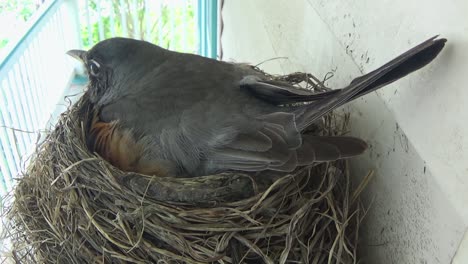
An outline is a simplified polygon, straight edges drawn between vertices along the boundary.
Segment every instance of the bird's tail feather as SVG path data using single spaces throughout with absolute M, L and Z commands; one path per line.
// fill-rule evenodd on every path
M 321 100 L 317 101 L 312 104 L 302 107 L 296 111 L 298 129 L 304 129 L 321 117 L 336 108 L 359 97 L 376 90 L 401 78 L 425 66 L 433 60 L 438 55 L 445 45 L 446 39 L 439 39 L 435 36 L 411 49 L 392 60 L 381 67 L 367 74 L 356 78 L 345 88 Z

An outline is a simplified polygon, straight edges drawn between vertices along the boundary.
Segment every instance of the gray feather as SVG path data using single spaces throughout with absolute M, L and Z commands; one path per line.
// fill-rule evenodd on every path
M 301 147 L 297 149 L 298 165 L 306 165 L 315 162 L 321 162 L 332 161 L 340 159 L 347 158 L 362 154 L 367 148 L 367 144 L 362 140 L 354 137 L 338 136 L 317 136 L 303 135 L 303 143 Z

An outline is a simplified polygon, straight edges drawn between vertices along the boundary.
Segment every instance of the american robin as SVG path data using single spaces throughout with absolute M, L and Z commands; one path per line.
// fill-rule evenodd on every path
M 170 51 L 144 41 L 122 38 L 113 38 L 100 42 L 88 51 L 72 50 L 67 53 L 83 61 L 89 76 L 88 96 L 93 106 L 94 115 L 89 135 L 90 148 L 122 170 L 164 176 L 195 176 L 211 174 L 227 170 L 254 171 L 270 170 L 290 172 L 297 167 L 317 162 L 331 161 L 361 154 L 368 147 L 362 139 L 344 136 L 314 136 L 301 133 L 306 128 L 337 107 L 373 91 L 425 66 L 435 58 L 445 45 L 446 39 L 440 39 L 436 36 L 414 47 L 376 70 L 355 79 L 345 88 L 320 92 L 307 91 L 279 81 L 273 81 L 265 75 L 244 64 L 228 63 L 194 55 Z

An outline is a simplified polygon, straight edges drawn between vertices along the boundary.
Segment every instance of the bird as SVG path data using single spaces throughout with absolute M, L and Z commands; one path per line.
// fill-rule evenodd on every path
M 348 158 L 362 154 L 368 147 L 363 139 L 350 136 L 327 136 L 303 133 L 308 127 L 319 122 L 326 114 L 345 104 L 391 83 L 429 64 L 441 52 L 447 40 L 434 36 L 403 53 L 377 69 L 354 79 L 344 88 L 317 92 L 301 89 L 285 82 L 272 80 L 268 75 L 247 64 L 221 61 L 193 54 L 171 51 L 145 41 L 119 37 L 103 40 L 88 50 L 71 50 L 66 53 L 82 62 L 89 78 L 87 93 L 91 107 L 87 143 L 90 149 L 121 170 L 164 177 L 195 177 L 229 171 L 254 172 L 273 171 L 286 173 L 307 165 Z

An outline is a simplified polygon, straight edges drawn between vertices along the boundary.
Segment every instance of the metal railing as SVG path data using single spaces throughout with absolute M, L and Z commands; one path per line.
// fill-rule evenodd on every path
M 198 54 L 208 57 L 216 59 L 218 54 L 218 36 L 217 32 L 218 28 L 218 0 L 199 0 L 197 8 L 198 20 L 197 18 L 198 26 Z
M 216 58 L 217 31 L 217 0 L 88 0 L 48 0 L 29 22 L 29 28 L 24 32 L 19 32 L 15 39 L 10 39 L 4 58 L 0 58 L 0 196 L 12 189 L 13 179 L 24 168 L 25 158 L 31 153 L 37 140 L 38 130 L 44 129 L 51 119 L 65 91 L 75 76 L 75 64 L 65 54 L 68 49 L 88 48 L 100 40 L 115 36 L 120 36 L 146 40 L 172 50 L 194 53 L 209 57 Z
M 69 1 L 49 1 L 42 6 L 34 17 L 29 21 L 30 25 L 25 32 L 18 32 L 17 36 L 11 40 L 6 48 L 5 57 L 0 60 L 0 193 L 4 194 L 12 188 L 12 178 L 17 175 L 25 161 L 24 159 L 32 150 L 37 139 L 37 131 L 44 128 L 63 92 L 73 75 L 74 71 L 73 65 L 63 54 L 78 44 L 78 37 L 75 32 L 70 30 L 73 26 L 73 22 L 67 19 L 71 14 L 72 9 Z

